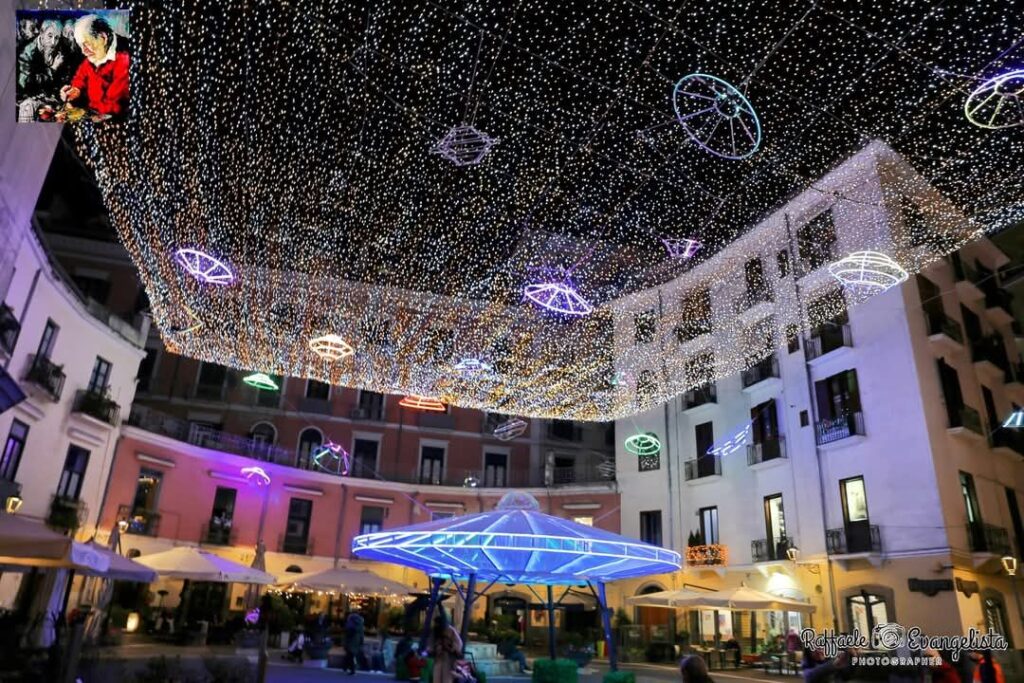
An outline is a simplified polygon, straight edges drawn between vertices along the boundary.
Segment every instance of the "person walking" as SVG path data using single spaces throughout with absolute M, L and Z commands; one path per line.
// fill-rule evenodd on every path
M 713 679 L 710 677 L 706 663 L 702 657 L 698 655 L 689 655 L 682 658 L 680 665 L 680 670 L 681 678 L 683 683 L 713 683 Z
M 453 683 L 454 679 L 453 671 L 456 660 L 461 656 L 463 644 L 458 632 L 449 623 L 443 608 L 435 618 L 431 636 L 430 653 L 434 660 L 432 683 Z
M 345 658 L 343 668 L 351 675 L 355 674 L 359 656 L 362 652 L 364 637 L 364 621 L 361 615 L 356 612 L 350 612 L 346 619 L 344 629 L 344 638 Z

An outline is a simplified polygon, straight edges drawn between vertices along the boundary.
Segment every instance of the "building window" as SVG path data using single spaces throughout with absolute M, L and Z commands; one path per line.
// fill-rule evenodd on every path
M 1014 489 L 1006 487 L 1005 492 L 1006 497 L 1016 544 L 1016 557 L 1022 557 L 1022 544 L 1024 544 L 1024 523 L 1023 525 L 1018 501 L 1016 493 Z
M 647 455 L 643 455 L 637 456 L 638 470 L 640 472 L 656 471 L 660 469 L 660 450 L 659 452 Z
M 276 429 L 273 424 L 266 422 L 261 422 L 254 425 L 251 429 L 249 435 L 250 440 L 258 444 L 266 446 L 270 446 L 276 443 Z
M 159 350 L 150 348 L 146 350 L 146 355 L 140 362 L 137 374 L 137 390 L 140 392 L 146 392 L 150 391 L 154 377 L 153 377 Z
M 378 420 L 382 418 L 383 414 L 384 395 L 375 392 L 364 390 L 360 390 L 358 398 L 358 404 L 357 409 L 361 418 Z
M 375 440 L 369 439 L 355 438 L 353 446 L 353 461 L 351 469 L 351 476 L 366 478 L 371 478 L 377 473 L 377 461 L 379 446 L 379 442 Z
M 281 390 L 258 390 L 254 389 L 256 397 L 256 405 L 266 408 L 278 408 L 280 404 L 281 398 L 285 391 L 285 379 L 280 375 L 270 375 L 272 380 Z
M 486 487 L 505 487 L 508 483 L 507 479 L 508 457 L 507 453 L 486 452 L 484 456 L 484 480 L 483 485 Z
M 311 466 L 311 459 L 314 452 L 323 442 L 323 438 L 322 434 L 318 429 L 310 427 L 302 431 L 299 438 L 297 451 L 296 466 L 303 469 L 309 469 Z
M 717 506 L 700 508 L 699 513 L 701 534 L 705 544 L 719 544 L 719 533 L 718 510 Z
M 819 444 L 829 443 L 858 434 L 864 434 L 858 383 L 855 369 L 851 369 L 815 382 L 815 395 L 819 416 L 819 421 L 816 427 L 816 437 Z
M 105 306 L 109 295 L 110 287 L 110 281 L 102 278 L 75 274 L 71 278 L 75 285 L 83 296 Z
M 799 351 L 800 347 L 800 338 L 798 325 L 791 324 L 786 327 L 785 332 L 787 344 L 787 350 L 790 354 Z
M 53 320 L 48 319 L 41 338 L 37 353 L 37 357 L 42 358 L 49 359 L 52 353 L 55 343 L 59 328 Z
M 677 338 L 680 343 L 685 343 L 702 335 L 711 332 L 711 322 L 712 310 L 709 291 L 706 287 L 694 292 L 691 292 L 684 297 L 681 304 L 682 320 L 686 322 L 675 328 Z
M 869 518 L 867 505 L 866 494 L 863 477 L 855 477 L 840 481 L 844 522 L 848 524 L 855 522 L 867 522 Z
M 361 510 L 360 525 L 360 534 L 367 534 L 379 532 L 383 529 L 383 522 L 385 515 L 385 508 L 374 506 L 363 506 Z
M 310 399 L 321 400 L 325 401 L 329 400 L 330 392 L 330 385 L 326 383 L 315 380 L 309 379 L 306 385 L 305 398 Z
M 697 424 L 695 428 L 696 457 L 701 458 L 708 454 L 708 451 L 713 447 L 714 441 L 713 422 L 708 422 Z
M 594 520 L 593 516 L 574 516 L 572 519 L 573 522 L 586 526 L 594 527 Z
M 992 591 L 986 591 L 982 598 L 982 602 L 984 617 L 984 625 L 986 630 L 1002 635 L 1006 639 L 1010 649 L 1013 649 L 1012 638 L 1012 633 L 1008 626 L 1007 612 L 1004 601 L 1001 595 Z
M 782 493 L 764 497 L 764 512 L 768 547 L 775 550 L 775 557 L 785 557 L 784 547 L 788 547 L 788 540 L 784 515 L 783 500 Z
M 771 299 L 771 287 L 764 275 L 764 269 L 762 261 L 759 257 L 748 260 L 745 265 L 746 303 L 750 305 Z
M 297 498 L 292 498 L 289 502 L 288 514 L 285 534 L 280 551 L 288 553 L 305 554 L 307 551 L 313 502 L 309 500 Z
M 847 614 L 851 628 L 856 630 L 862 634 L 871 634 L 876 625 L 890 622 L 889 609 L 885 598 L 881 595 L 862 590 L 860 594 L 847 597 Z
M 110 362 L 98 356 L 97 356 L 94 363 L 87 389 L 90 393 L 103 394 L 107 390 L 112 366 Z
M 73 500 L 78 500 L 79 498 L 90 454 L 88 450 L 72 444 L 68 450 L 58 485 L 57 496 L 64 499 Z
M 133 515 L 139 512 L 152 512 L 157 510 L 159 494 L 162 482 L 162 473 L 156 470 L 141 467 L 137 482 L 136 491 L 133 499 L 132 510 Z
M 654 511 L 644 511 L 640 512 L 640 537 L 642 541 L 650 544 L 660 546 L 662 543 L 662 514 L 659 509 Z
M 788 250 L 780 250 L 777 255 L 778 278 L 784 278 L 788 276 L 790 271 L 790 262 Z
M 635 342 L 638 344 L 650 343 L 654 341 L 657 326 L 655 310 L 651 309 L 635 315 L 634 317 L 635 335 Z
M 233 517 L 237 493 L 236 489 L 225 487 L 217 487 L 215 494 L 207 536 L 207 542 L 225 546 L 230 543 L 231 532 L 233 524 Z
M 223 392 L 223 388 L 227 371 L 225 367 L 217 364 L 202 362 L 199 371 L 196 385 L 195 394 L 198 398 L 217 399 L 221 399 Z
M 14 481 L 26 443 L 29 426 L 15 419 L 12 423 L 0 461 L 0 479 Z
M 441 484 L 443 480 L 443 474 L 445 453 L 445 449 L 441 447 L 421 445 L 421 457 L 419 482 L 422 484 Z
M 831 209 L 827 209 L 821 213 L 799 230 L 797 238 L 799 256 L 802 263 L 804 272 L 810 272 L 824 266 L 833 260 L 834 246 L 836 242 L 836 232 Z

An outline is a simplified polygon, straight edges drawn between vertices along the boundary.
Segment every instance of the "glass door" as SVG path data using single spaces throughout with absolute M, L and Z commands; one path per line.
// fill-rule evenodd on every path
M 851 553 L 862 552 L 867 552 L 871 550 L 871 536 L 864 481 L 861 476 L 840 481 L 842 504 L 847 551 Z
M 786 550 L 788 546 L 784 516 L 782 494 L 775 494 L 764 498 L 764 508 L 767 538 L 767 545 L 771 558 L 775 560 L 786 557 Z

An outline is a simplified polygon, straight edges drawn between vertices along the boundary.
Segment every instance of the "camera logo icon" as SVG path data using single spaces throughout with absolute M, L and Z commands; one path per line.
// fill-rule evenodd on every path
M 873 649 L 878 649 L 893 650 L 903 645 L 906 640 L 906 631 L 900 624 L 893 622 L 875 625 L 872 632 L 871 643 Z

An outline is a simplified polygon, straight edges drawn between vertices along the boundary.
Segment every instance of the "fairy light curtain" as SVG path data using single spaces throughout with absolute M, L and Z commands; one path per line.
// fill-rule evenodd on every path
M 76 128 L 82 155 L 93 165 L 113 223 L 140 270 L 163 341 L 174 352 L 270 375 L 293 375 L 382 392 L 435 396 L 447 403 L 523 416 L 606 419 L 627 415 L 688 389 L 686 363 L 700 353 L 716 363 L 706 374 L 717 376 L 748 366 L 763 349 L 738 348 L 755 315 L 771 312 L 773 332 L 806 324 L 795 303 L 780 295 L 739 310 L 706 303 L 699 292 L 759 272 L 774 283 L 776 244 L 742 242 L 743 234 L 787 198 L 809 191 L 856 229 L 836 236 L 843 252 L 879 251 L 911 273 L 979 232 L 1020 220 L 1024 150 L 1015 120 L 989 111 L 1016 77 L 999 79 L 1020 62 L 1023 14 L 1019 2 L 958 4 L 805 2 L 681 4 L 665 2 L 547 3 L 536 0 L 497 3 L 193 0 L 181 3 L 131 3 L 137 45 L 129 122 Z M 886 175 L 887 196 L 861 192 L 856 172 L 827 184 L 819 180 L 874 139 L 885 141 L 903 161 L 922 175 L 877 169 L 884 151 L 864 152 L 851 163 Z M 911 195 L 932 226 L 919 245 L 879 235 L 901 196 Z M 657 315 L 655 342 L 636 343 L 634 316 L 651 310 Z M 494 372 L 465 374 L 455 367 L 466 356 L 486 362 Z M 805 243 L 828 238 L 826 221 L 803 237 Z M 711 349 L 687 347 L 711 329 Z M 755 254 L 765 261 L 760 271 L 743 268 Z

